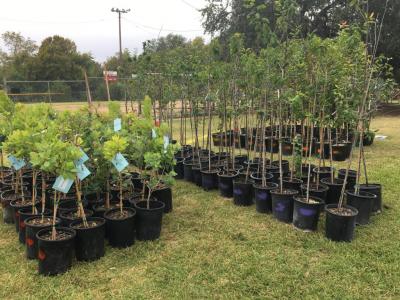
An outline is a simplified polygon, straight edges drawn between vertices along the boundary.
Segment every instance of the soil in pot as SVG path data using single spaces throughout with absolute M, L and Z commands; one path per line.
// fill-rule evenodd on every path
M 356 219 L 356 224 L 361 225 L 368 225 L 372 211 L 373 203 L 377 197 L 377 196 L 371 193 L 367 192 L 361 191 L 357 194 L 352 190 L 346 190 L 347 200 L 347 204 L 357 209 L 358 213 Z
M 164 187 L 152 191 L 152 192 L 151 196 L 157 200 L 163 203 L 164 203 L 164 213 L 168 213 L 172 211 L 173 210 L 172 197 L 172 189 L 169 187 Z M 137 202 L 136 200 L 135 204 Z
M 295 191 L 301 192 L 301 186 L 303 183 L 304 182 L 300 179 L 296 178 L 284 177 L 283 179 L 282 177 L 283 187 L 284 189 L 288 189 L 297 190 Z
M 293 197 L 297 195 L 299 191 L 287 189 L 283 189 L 282 192 L 279 188 L 271 191 L 272 203 L 272 208 L 273 216 L 278 220 L 285 223 L 291 223 L 293 218 L 293 206 L 294 201 Z
M 106 234 L 108 238 L 109 242 L 112 247 L 123 248 L 128 247 L 133 245 L 135 241 L 135 223 L 136 211 L 131 208 L 123 208 L 123 213 L 120 212 L 120 208 L 115 208 L 109 210 L 104 213 L 104 217 L 106 220 Z
M 358 213 L 357 209 L 348 205 L 344 205 L 342 208 L 338 208 L 338 204 L 328 204 L 325 208 L 326 215 L 325 234 L 327 238 L 334 241 L 343 242 L 350 242 L 353 240 L 356 221 L 356 217 Z
M 68 211 L 66 211 L 61 213 L 59 216 L 62 221 L 62 225 L 66 227 L 69 227 L 72 222 L 76 220 L 80 220 L 83 218 L 79 215 L 78 214 L 78 210 L 76 209 Z M 84 209 L 84 210 L 86 217 L 87 218 L 92 216 L 93 215 L 93 211 L 92 210 Z
M 316 231 L 318 224 L 319 216 L 324 204 L 323 200 L 319 198 L 315 197 L 309 197 L 308 202 L 305 196 L 296 196 L 294 197 L 293 220 L 293 225 L 297 228 L 306 231 Z
M 255 183 L 253 186 L 254 192 L 254 196 L 256 207 L 256 211 L 260 213 L 272 213 L 272 203 L 271 190 L 278 188 L 278 184 L 270 182 L 267 182 L 265 186 L 263 188 L 262 184 Z
M 19 212 L 19 233 L 18 231 L 19 239 L 20 243 L 25 244 L 26 240 L 26 227 L 25 220 L 31 217 L 35 217 L 40 216 L 42 215 L 40 210 L 38 208 L 35 214 L 32 213 L 32 207 L 28 207 L 30 208 L 25 208 L 19 209 L 18 214 Z M 51 210 L 47 209 L 45 209 L 43 215 L 46 216 L 51 216 L 52 212 Z
M 382 188 L 381 184 L 373 183 L 368 183 L 368 185 L 366 184 L 361 184 L 360 187 L 360 191 L 363 191 L 371 193 L 377 196 L 373 202 L 372 209 L 372 213 L 378 214 L 382 212 Z
M 69 228 L 59 227 L 57 230 L 56 238 L 52 241 L 52 229 L 43 229 L 38 232 L 36 236 L 38 240 L 38 252 L 39 270 L 39 274 L 44 275 L 55 275 L 64 273 L 71 268 L 74 254 L 74 247 L 76 234 L 75 230 Z
M 76 231 L 75 246 L 75 251 L 76 257 L 78 261 L 93 261 L 99 259 L 104 256 L 105 252 L 104 239 L 105 241 L 105 219 L 101 218 L 95 218 L 91 217 L 87 219 L 87 223 L 88 227 L 85 227 L 82 220 L 75 221 L 70 224 L 70 228 L 72 228 Z
M 141 201 L 135 204 L 135 208 L 137 212 L 136 223 L 136 236 L 138 240 L 144 241 L 151 240 L 155 240 L 159 238 L 161 233 L 163 212 L 165 204 L 159 201 L 151 200 L 149 203 L 149 208 L 146 206 L 148 205 L 147 201 Z
M 321 183 L 317 185 L 316 183 L 311 183 L 309 189 L 309 195 L 313 197 L 319 198 L 326 202 L 328 190 L 329 190 L 329 187 Z M 301 187 L 302 195 L 306 196 L 307 194 L 307 184 L 302 184 Z
M 333 184 L 329 176 L 329 178 L 322 178 L 320 182 L 325 185 L 329 188 L 327 192 L 327 194 L 325 202 L 327 204 L 337 204 L 339 201 L 344 181 L 343 179 L 335 178 L 334 177 Z
M 26 250 L 26 255 L 28 259 L 38 259 L 38 241 L 36 235 L 40 230 L 52 227 L 53 219 L 52 217 L 46 216 L 44 218 L 36 216 L 37 217 L 31 217 L 25 220 L 25 232 L 26 240 L 25 238 Z M 56 224 L 57 228 L 61 223 L 61 219 L 56 218 Z
M 218 189 L 218 174 L 219 170 L 215 169 L 211 169 L 211 170 L 206 169 L 201 171 L 202 181 L 202 188 L 207 191 L 215 189 Z
M 236 171 L 224 171 L 218 173 L 218 186 L 220 193 L 221 197 L 232 198 L 233 196 L 233 180 L 238 177 L 238 172 Z
M 238 206 L 251 206 L 253 203 L 253 186 L 254 182 L 251 180 L 246 181 L 239 179 L 233 181 L 233 203 Z

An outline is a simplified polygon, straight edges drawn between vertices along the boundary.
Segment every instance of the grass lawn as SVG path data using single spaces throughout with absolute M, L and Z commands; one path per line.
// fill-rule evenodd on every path
M 253 298 L 285 299 L 321 298 L 354 299 L 400 298 L 400 182 L 399 178 L 400 162 L 400 118 L 396 116 L 379 116 L 373 123 L 373 128 L 380 128 L 379 133 L 389 137 L 384 141 L 376 141 L 373 146 L 366 148 L 366 152 L 370 181 L 382 183 L 385 208 L 381 215 L 373 217 L 370 225 L 356 228 L 356 239 L 351 243 L 336 243 L 328 241 L 324 236 L 324 217 L 321 217 L 318 233 L 304 233 L 275 220 L 271 216 L 256 213 L 254 206 L 245 208 L 234 206 L 231 200 L 220 197 L 218 192 L 206 192 L 192 184 L 180 180 L 174 188 L 174 211 L 164 217 L 161 240 L 153 242 L 138 242 L 128 249 L 118 250 L 107 247 L 105 257 L 93 263 L 76 263 L 68 273 L 55 277 L 45 277 L 37 275 L 37 262 L 25 259 L 24 247 L 19 243 L 13 225 L 0 224 L 0 299 L 99 299 L 103 298 L 176 299 L 207 299 L 211 298 L 234 299 Z

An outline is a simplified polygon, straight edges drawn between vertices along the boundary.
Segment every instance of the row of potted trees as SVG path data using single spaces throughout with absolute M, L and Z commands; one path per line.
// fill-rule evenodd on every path
M 16 105 L 1 91 L 0 98 L 3 109 L 0 113 L 2 158 L 7 157 L 8 167 L 2 159 L 0 188 L 4 223 L 14 223 L 20 242 L 26 245 L 26 257 L 39 260 L 39 274 L 50 275 L 62 273 L 70 268 L 75 256 L 78 260 L 91 261 L 101 258 L 105 252 L 105 237 L 112 247 L 127 247 L 133 245 L 136 239 L 145 241 L 159 239 L 161 231 L 163 214 L 172 211 L 172 192 L 175 145 L 170 142 L 166 127 L 154 125 L 151 113 L 151 99 L 145 98 L 142 116 L 122 115 L 119 111 L 119 104 L 110 102 L 108 114 L 98 113 L 95 107 L 89 106 L 77 112 L 56 113 L 48 104 L 29 106 Z

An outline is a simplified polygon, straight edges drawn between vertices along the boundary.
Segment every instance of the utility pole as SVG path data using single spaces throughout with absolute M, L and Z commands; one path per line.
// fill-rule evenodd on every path
M 122 13 L 126 13 L 130 12 L 130 9 L 125 9 L 113 8 L 112 7 L 111 12 L 115 12 L 118 13 L 119 25 L 119 55 L 120 63 L 122 60 L 122 50 L 121 27 L 121 15 Z

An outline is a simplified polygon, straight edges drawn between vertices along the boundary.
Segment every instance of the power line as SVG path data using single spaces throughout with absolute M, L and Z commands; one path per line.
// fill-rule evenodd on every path
M 17 19 L 3 18 L 3 16 L 0 20 L 0 22 L 9 22 L 26 23 L 30 23 L 35 24 L 33 23 L 42 24 L 79 24 L 96 23 L 108 21 L 112 20 L 110 19 L 100 19 L 96 20 L 80 21 L 47 21 L 35 20 Z
M 159 32 L 160 31 L 160 27 L 156 27 L 148 25 L 142 24 L 138 22 L 133 21 L 127 18 L 122 18 L 125 20 L 130 23 L 155 31 Z M 162 28 L 163 31 L 174 32 L 201 32 L 204 30 L 200 29 L 194 29 L 184 30 L 174 29 Z
M 125 9 L 113 8 L 112 7 L 111 12 L 115 12 L 118 13 L 119 27 L 119 57 L 121 63 L 122 61 L 122 46 L 121 29 L 121 14 L 127 13 L 130 12 L 130 9 Z
M 196 7 L 192 5 L 192 4 L 185 0 L 181 0 L 181 2 L 182 2 L 188 6 L 196 10 L 197 11 L 198 11 L 200 10 Z

